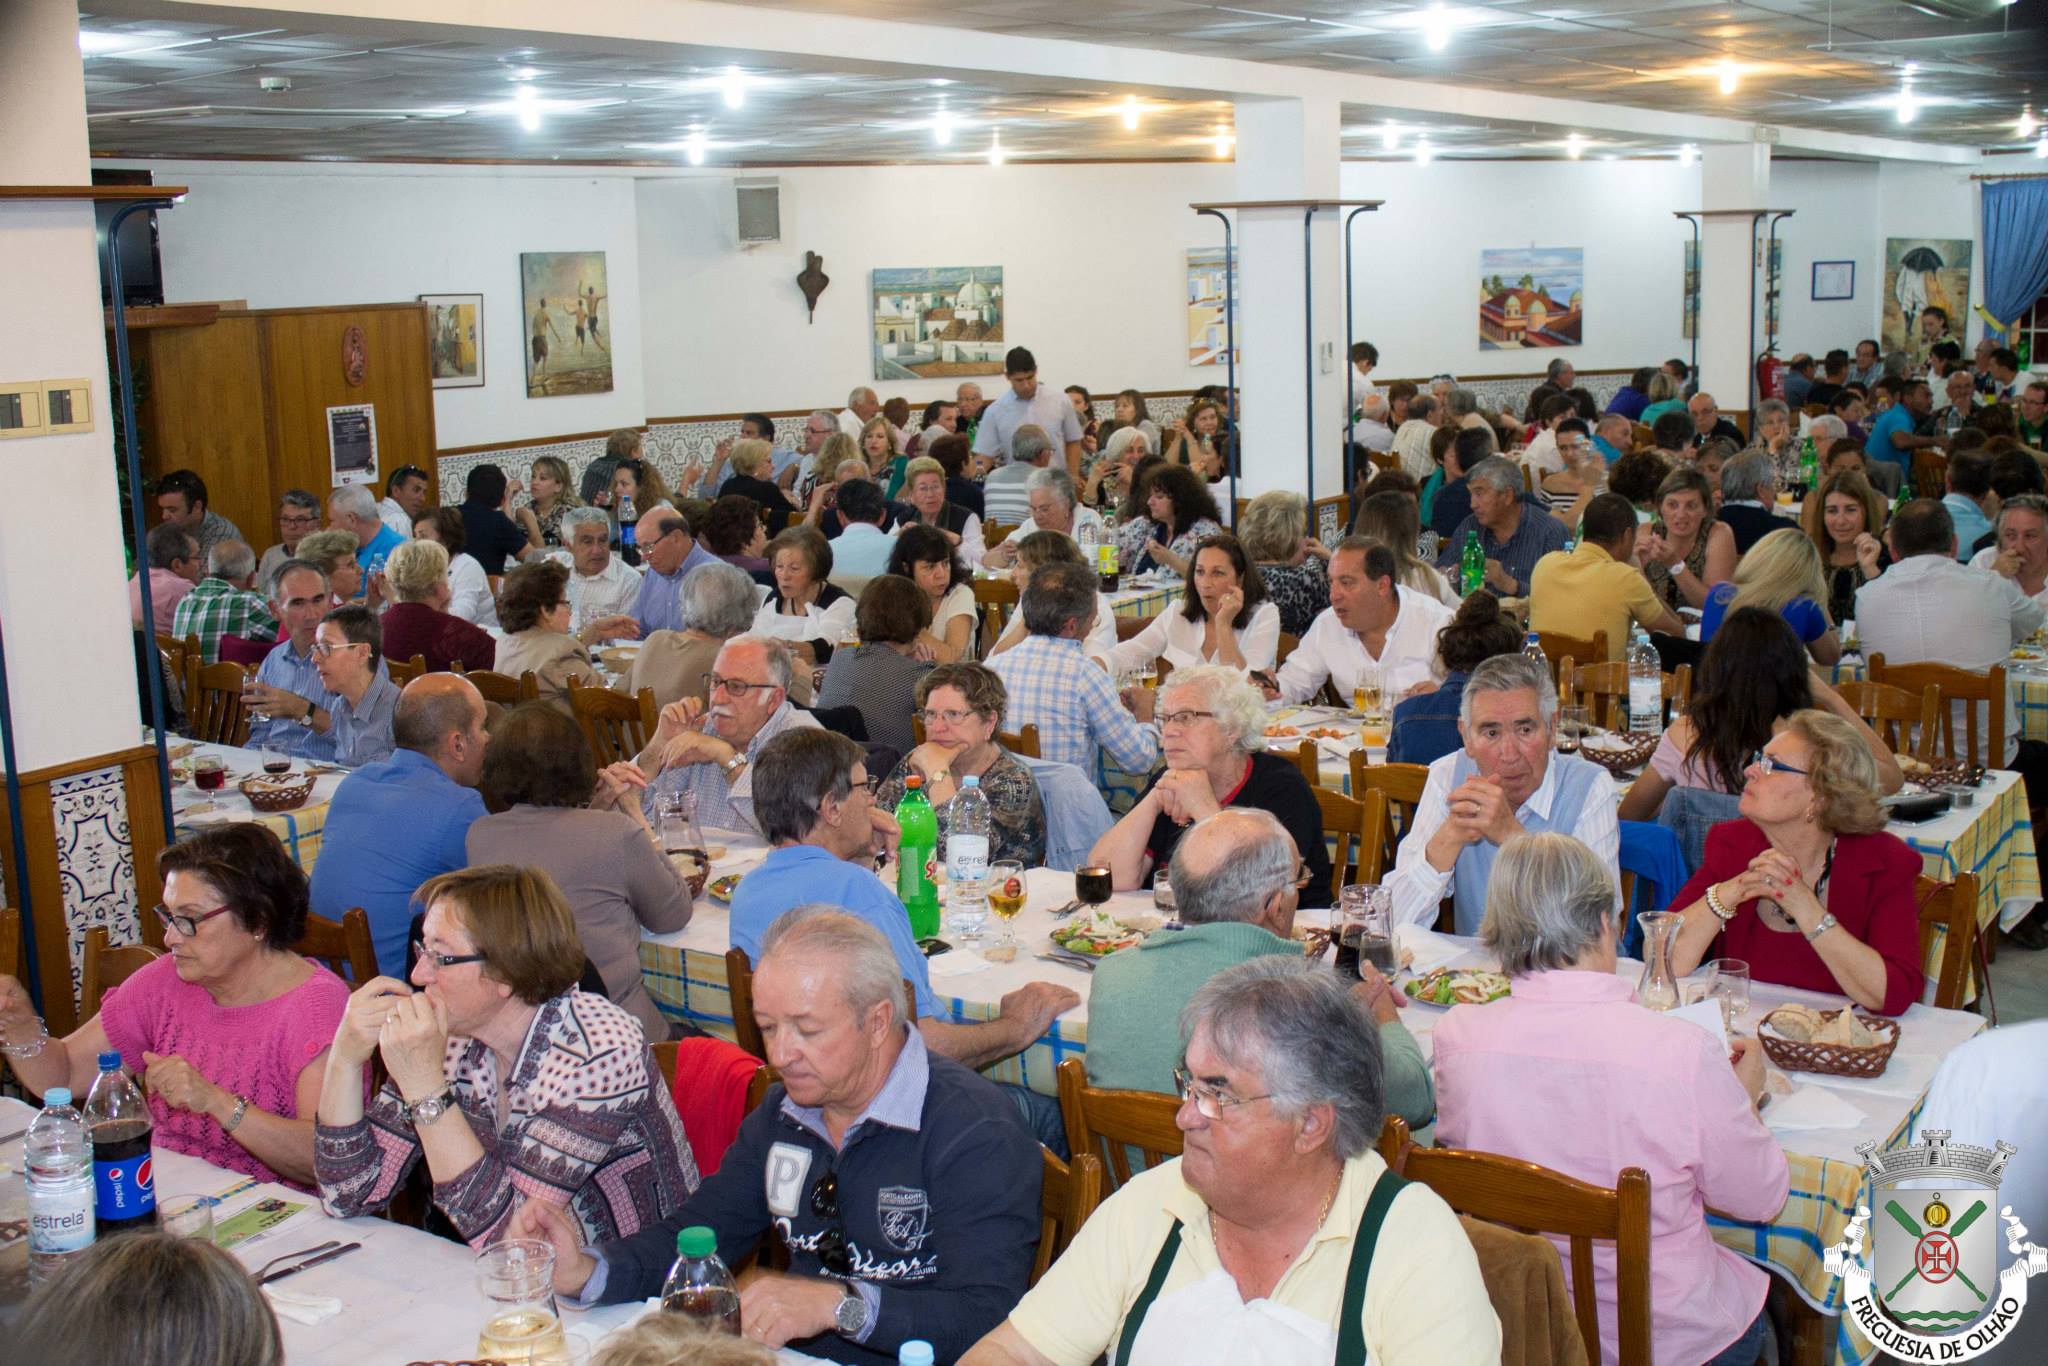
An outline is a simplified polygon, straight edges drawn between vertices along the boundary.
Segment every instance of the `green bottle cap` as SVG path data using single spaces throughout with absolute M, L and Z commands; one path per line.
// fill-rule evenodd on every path
M 683 1228 L 677 1235 L 677 1250 L 680 1257 L 699 1258 L 711 1255 L 716 1250 L 716 1235 L 712 1228 L 700 1224 Z

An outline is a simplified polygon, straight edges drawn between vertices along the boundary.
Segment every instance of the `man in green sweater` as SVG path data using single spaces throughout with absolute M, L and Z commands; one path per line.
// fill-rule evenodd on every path
M 1301 954 L 1301 945 L 1291 938 L 1303 865 L 1293 840 L 1272 814 L 1256 808 L 1227 807 L 1189 829 L 1171 857 L 1170 876 L 1183 928 L 1157 930 L 1134 950 L 1112 955 L 1097 966 L 1090 991 L 1086 1064 L 1093 1086 L 1174 1093 L 1173 1071 L 1182 1060 L 1179 1014 L 1190 997 L 1215 973 L 1255 957 Z M 1434 1119 L 1433 1085 L 1417 1044 L 1398 1017 L 1398 993 L 1367 964 L 1361 969 L 1369 977 L 1353 985 L 1378 1023 L 1386 1077 L 1385 1109 L 1420 1130 Z

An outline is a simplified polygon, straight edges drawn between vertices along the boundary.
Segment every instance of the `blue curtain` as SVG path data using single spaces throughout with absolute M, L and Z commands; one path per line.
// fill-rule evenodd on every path
M 2028 310 L 2048 289 L 2048 180 L 1996 180 L 1983 184 L 1982 207 L 1985 252 L 1984 309 L 2002 324 L 2010 324 Z

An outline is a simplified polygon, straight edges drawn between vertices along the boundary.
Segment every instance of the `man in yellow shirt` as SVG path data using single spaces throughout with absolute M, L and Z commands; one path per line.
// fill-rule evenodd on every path
M 1554 552 L 1539 559 L 1531 575 L 1529 628 L 1589 640 L 1598 632 L 1606 632 L 1607 660 L 1624 659 L 1632 620 L 1653 632 L 1684 636 L 1684 623 L 1661 601 L 1633 559 L 1638 521 L 1633 506 L 1619 494 L 1599 494 L 1588 503 L 1582 519 L 1579 545 L 1570 553 Z
M 1181 1018 L 1190 1042 L 1177 1077 L 1185 1155 L 1136 1176 L 1089 1217 L 1070 1246 L 1004 1321 L 962 1358 L 963 1366 L 1086 1366 L 1108 1350 L 1119 1366 L 1169 1366 L 1258 1360 L 1272 1366 L 1313 1366 L 1370 1361 L 1376 1366 L 1492 1366 L 1500 1361 L 1501 1333 L 1470 1243 L 1450 1207 L 1428 1188 L 1393 1177 L 1372 1147 L 1381 1123 L 1382 1064 L 1377 1034 L 1364 1008 L 1330 972 L 1296 957 L 1266 956 L 1215 975 L 1192 997 Z

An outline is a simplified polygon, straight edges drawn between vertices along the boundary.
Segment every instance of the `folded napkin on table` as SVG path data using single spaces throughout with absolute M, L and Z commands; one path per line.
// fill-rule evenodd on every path
M 1854 1127 L 1863 1121 L 1865 1115 L 1857 1106 L 1820 1086 L 1799 1086 L 1788 1095 L 1774 1096 L 1760 1115 L 1769 1129 L 1777 1131 L 1846 1128 Z
M 316 1325 L 339 1314 L 343 1307 L 342 1300 L 333 1297 L 295 1292 L 265 1285 L 262 1290 L 277 1315 L 307 1326 Z
M 933 979 L 942 979 L 972 974 L 986 969 L 991 964 L 977 954 L 959 951 L 950 951 L 936 956 L 928 960 L 928 976 Z

